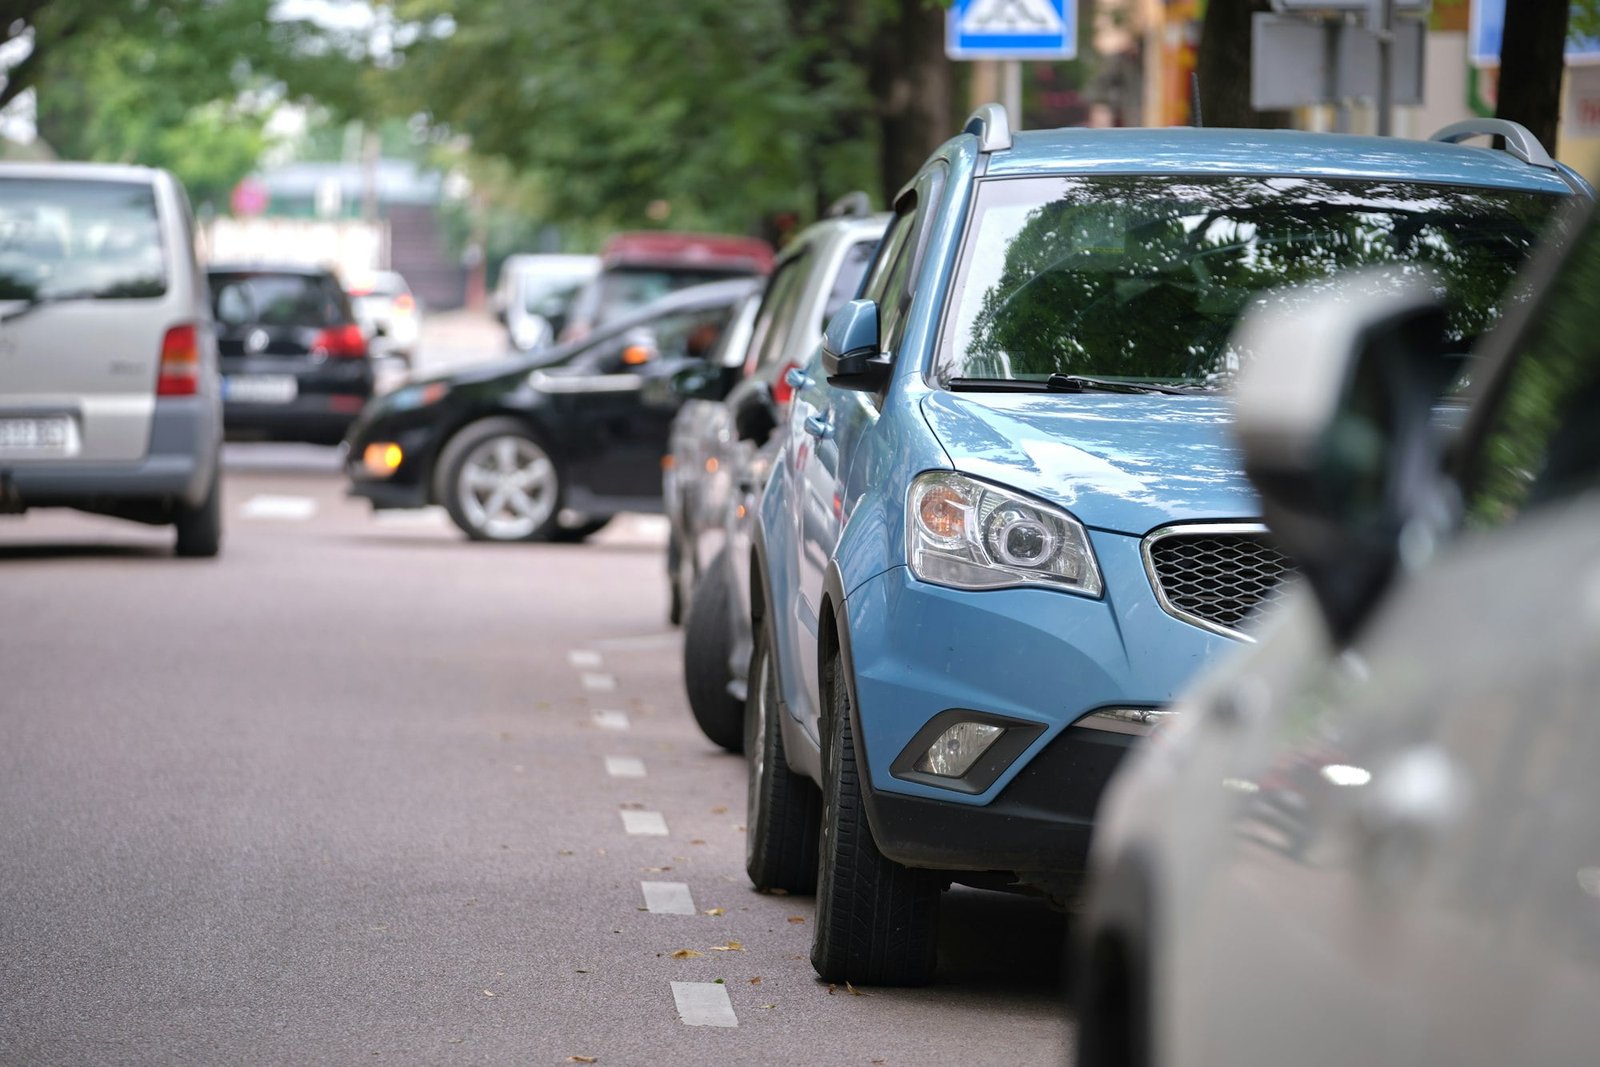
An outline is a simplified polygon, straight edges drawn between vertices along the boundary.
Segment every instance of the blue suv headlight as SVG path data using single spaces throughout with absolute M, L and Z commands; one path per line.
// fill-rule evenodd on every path
M 909 492 L 907 526 L 908 565 L 918 580 L 971 590 L 1040 584 L 1091 597 L 1100 597 L 1103 587 L 1099 568 L 1083 526 L 1065 511 L 1013 491 L 952 472 L 929 472 L 916 477 Z

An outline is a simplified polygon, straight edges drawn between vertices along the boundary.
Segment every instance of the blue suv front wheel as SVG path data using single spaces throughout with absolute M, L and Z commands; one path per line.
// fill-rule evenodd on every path
M 816 901 L 816 921 L 811 960 L 819 976 L 826 981 L 881 985 L 921 985 L 931 979 L 935 965 L 939 904 L 944 882 L 933 872 L 905 867 L 883 856 L 873 839 L 864 802 L 851 721 L 849 692 L 842 658 L 835 651 L 826 664 L 823 681 L 829 709 Z

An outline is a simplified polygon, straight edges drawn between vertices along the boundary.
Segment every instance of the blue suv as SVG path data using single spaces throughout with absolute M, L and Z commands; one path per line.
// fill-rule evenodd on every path
M 1229 341 L 1234 321 L 1271 286 L 1320 280 L 1351 266 L 1398 263 L 1429 280 L 1450 309 L 1445 343 L 1461 353 L 1498 318 L 1501 295 L 1560 202 L 1585 187 L 1518 126 L 1482 123 L 1444 130 L 1431 143 L 1294 132 L 1181 129 L 1010 132 L 1003 109 L 986 106 L 905 187 L 860 295 L 831 320 L 821 350 L 796 372 L 786 439 L 761 501 L 751 564 L 754 633 L 745 747 L 750 770 L 747 869 L 757 887 L 817 892 L 813 965 L 831 981 L 917 983 L 932 975 L 940 892 L 951 883 L 1028 888 L 1067 901 L 1077 892 L 1096 804 L 1108 776 L 1191 677 L 1242 642 L 1250 615 L 1275 597 L 1290 563 L 1270 542 L 1228 436 L 1227 382 L 1248 354 Z M 1485 132 L 1506 137 L 1506 152 L 1452 143 Z

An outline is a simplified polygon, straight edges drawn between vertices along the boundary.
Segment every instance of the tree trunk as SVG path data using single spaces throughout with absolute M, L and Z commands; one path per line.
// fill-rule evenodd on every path
M 1208 0 L 1197 58 L 1197 72 L 1203 125 L 1213 127 L 1246 128 L 1277 128 L 1287 126 L 1289 117 L 1284 111 L 1255 111 L 1250 105 L 1252 19 L 1255 13 L 1270 11 L 1270 0 Z
M 1564 68 L 1564 52 L 1570 9 L 1569 0 L 1518 0 L 1506 4 L 1496 116 L 1525 125 L 1549 151 L 1554 153 L 1559 119 L 1561 81 Z
M 943 7 L 926 5 L 922 0 L 898 0 L 895 14 L 880 27 L 871 50 L 869 87 L 877 104 L 880 123 L 880 176 L 885 204 L 891 204 L 896 193 L 916 172 L 934 149 L 954 134 L 952 65 L 944 53 L 945 13 Z

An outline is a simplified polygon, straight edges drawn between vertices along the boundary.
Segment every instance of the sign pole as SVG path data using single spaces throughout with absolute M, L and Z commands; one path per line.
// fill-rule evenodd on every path
M 1376 34 L 1378 59 L 1377 118 L 1377 135 L 1389 137 L 1392 133 L 1393 90 L 1391 62 L 1394 42 L 1393 21 L 1393 0 L 1375 0 L 1371 15 L 1378 23 L 1372 27 Z
M 1002 62 L 1002 75 L 1003 95 L 1002 102 L 1006 110 L 1013 130 L 1023 129 L 1022 112 L 1022 62 L 1016 59 L 1009 59 Z

